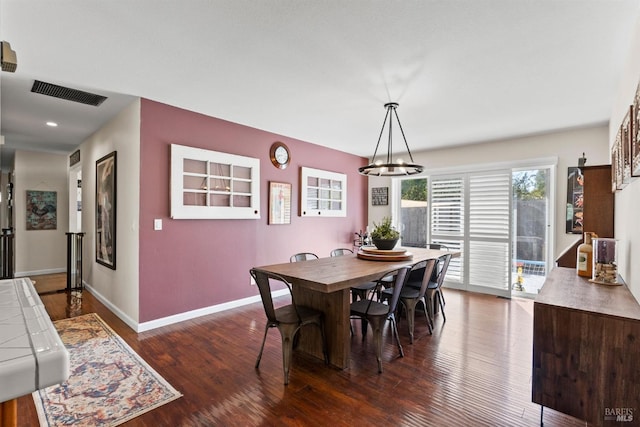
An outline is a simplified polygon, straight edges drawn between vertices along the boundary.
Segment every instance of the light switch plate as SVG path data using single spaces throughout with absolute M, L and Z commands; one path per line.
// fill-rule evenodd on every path
M 162 219 L 154 219 L 154 230 L 162 230 Z

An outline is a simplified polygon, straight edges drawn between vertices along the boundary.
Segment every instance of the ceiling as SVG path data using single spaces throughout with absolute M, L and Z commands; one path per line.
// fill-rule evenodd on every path
M 383 106 L 388 101 L 399 102 L 398 113 L 412 151 L 493 140 L 606 123 L 640 7 L 637 0 L 405 0 L 401 1 L 207 0 L 122 0 L 100 1 L 0 0 L 0 39 L 8 41 L 18 57 L 17 72 L 0 74 L 2 153 L 2 165 L 7 166 L 15 149 L 68 153 L 138 96 L 362 156 L 372 156 L 385 113 Z M 101 106 L 95 107 L 30 93 L 34 79 L 108 96 Z M 56 129 L 45 126 L 48 119 L 60 123 Z

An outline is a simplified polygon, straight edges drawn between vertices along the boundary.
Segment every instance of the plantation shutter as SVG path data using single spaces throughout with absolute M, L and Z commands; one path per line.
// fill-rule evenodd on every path
M 464 177 L 460 176 L 440 177 L 436 176 L 431 179 L 430 196 L 430 209 L 431 213 L 430 230 L 431 242 L 445 244 L 451 249 L 462 252 L 461 257 L 452 259 L 448 268 L 447 279 L 462 282 L 462 263 L 464 258 L 463 245 L 464 240 L 465 220 Z
M 468 269 L 469 285 L 494 289 L 498 294 L 510 295 L 511 253 L 510 233 L 511 225 L 511 190 L 512 184 L 511 171 L 494 171 L 488 172 L 469 174 L 468 220 Z

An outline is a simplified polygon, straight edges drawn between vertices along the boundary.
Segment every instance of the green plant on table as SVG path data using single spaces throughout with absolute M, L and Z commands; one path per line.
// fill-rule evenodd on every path
M 373 239 L 386 240 L 391 240 L 400 238 L 400 234 L 391 224 L 391 217 L 383 217 L 382 221 L 379 225 L 374 222 L 374 228 L 371 234 Z

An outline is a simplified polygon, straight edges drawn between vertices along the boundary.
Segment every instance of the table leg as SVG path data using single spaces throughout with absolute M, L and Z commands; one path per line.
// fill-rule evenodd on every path
M 343 369 L 349 367 L 350 351 L 350 329 L 349 325 L 350 293 L 349 289 L 328 293 L 322 293 L 297 286 L 293 286 L 293 293 L 297 304 L 304 305 L 320 310 L 325 314 L 325 330 L 330 364 Z M 317 357 L 322 358 L 320 334 L 310 328 L 306 329 L 301 335 L 298 348 Z
M 0 427 L 17 427 L 17 399 L 13 399 L 5 402 L 0 403 Z

